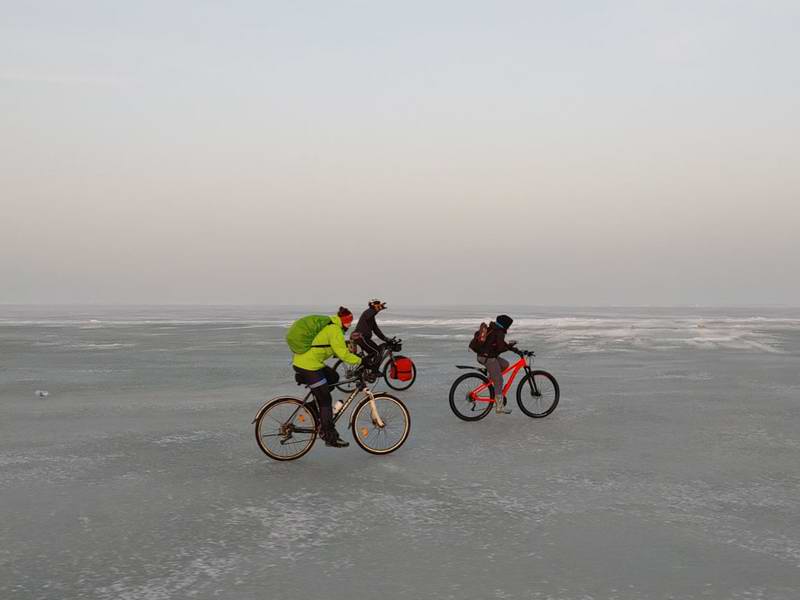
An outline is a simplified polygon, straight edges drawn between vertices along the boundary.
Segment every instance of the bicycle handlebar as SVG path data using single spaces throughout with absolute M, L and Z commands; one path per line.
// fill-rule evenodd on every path
M 402 340 L 396 337 L 392 337 L 386 344 L 389 350 L 395 352 L 399 352 L 402 348 Z
M 535 356 L 535 351 L 521 350 L 513 346 L 508 349 L 518 355 L 523 357 L 528 356 L 532 357 Z
M 377 374 L 362 363 L 356 367 L 353 373 L 353 377 L 348 381 L 356 381 L 364 385 L 375 382 L 377 378 Z

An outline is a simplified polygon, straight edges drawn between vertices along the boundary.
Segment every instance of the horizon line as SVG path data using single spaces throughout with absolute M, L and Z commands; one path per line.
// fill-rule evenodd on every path
M 453 307 L 463 308 L 497 306 L 528 308 L 688 308 L 777 308 L 800 309 L 800 305 L 794 304 L 768 303 L 714 304 L 696 303 L 656 304 L 580 304 L 566 303 L 562 304 L 498 303 L 398 303 L 389 305 L 389 310 L 395 307 L 422 308 Z M 30 308 L 61 307 L 89 307 L 122 308 L 146 307 L 157 308 L 163 307 L 208 308 L 294 308 L 319 307 L 318 303 L 179 303 L 88 303 L 80 302 L 46 303 L 36 302 L 32 303 L 0 302 L 0 307 Z

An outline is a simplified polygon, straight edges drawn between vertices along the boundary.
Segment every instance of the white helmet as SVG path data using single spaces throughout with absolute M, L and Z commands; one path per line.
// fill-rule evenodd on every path
M 371 307 L 377 305 L 378 309 L 381 310 L 388 308 L 386 302 L 376 298 L 369 300 L 368 306 Z

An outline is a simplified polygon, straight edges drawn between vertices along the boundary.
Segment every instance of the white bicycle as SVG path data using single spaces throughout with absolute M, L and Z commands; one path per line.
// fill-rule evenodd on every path
M 402 401 L 386 393 L 373 393 L 368 384 L 374 382 L 375 376 L 365 368 L 354 373 L 354 377 L 342 383 L 356 383 L 354 388 L 333 416 L 334 424 L 340 420 L 350 406 L 355 404 L 350 416 L 349 427 L 357 444 L 368 453 L 383 455 L 393 452 L 404 444 L 410 434 L 410 413 Z M 256 440 L 261 450 L 272 459 L 283 461 L 298 459 L 311 450 L 319 434 L 319 423 L 317 402 L 309 390 L 304 399 L 288 396 L 280 396 L 266 402 L 259 410 L 252 422 L 255 426 Z

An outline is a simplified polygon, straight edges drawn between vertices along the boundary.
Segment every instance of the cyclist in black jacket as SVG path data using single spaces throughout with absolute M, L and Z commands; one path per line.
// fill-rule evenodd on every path
M 490 323 L 488 334 L 477 358 L 478 362 L 485 366 L 495 387 L 495 408 L 497 414 L 511 414 L 511 409 L 506 406 L 503 394 L 504 379 L 502 373 L 509 366 L 509 362 L 499 355 L 514 347 L 517 342 L 506 341 L 505 337 L 508 329 L 514 321 L 510 316 L 504 314 L 497 316 L 495 321 Z
M 386 346 L 390 341 L 380 329 L 376 322 L 376 315 L 387 307 L 386 303 L 378 299 L 372 299 L 368 304 L 368 308 L 362 313 L 359 319 L 354 332 L 351 337 L 365 353 L 364 364 L 374 370 L 377 370 L 383 357 L 383 353 Z M 383 341 L 383 344 L 379 344 L 372 340 L 373 334 Z

